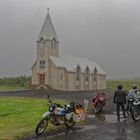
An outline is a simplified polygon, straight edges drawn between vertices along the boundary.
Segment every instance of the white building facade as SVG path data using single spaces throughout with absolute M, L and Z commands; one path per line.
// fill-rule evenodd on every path
M 37 57 L 35 62 L 32 67 L 32 86 L 36 88 L 42 88 L 40 87 L 49 88 L 53 88 L 53 89 L 70 91 L 79 90 L 88 90 L 105 89 L 106 87 L 106 74 L 101 67 L 94 62 L 91 61 L 85 58 L 84 58 L 68 55 L 59 54 L 59 41 L 50 17 L 49 13 L 48 11 L 45 21 L 43 25 L 37 41 Z

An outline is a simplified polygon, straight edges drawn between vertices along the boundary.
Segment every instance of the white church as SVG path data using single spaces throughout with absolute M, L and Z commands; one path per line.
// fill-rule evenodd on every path
M 45 21 L 43 25 L 37 41 L 37 57 L 31 69 L 32 69 L 32 86 L 36 88 L 52 88 L 58 90 L 74 91 L 75 90 L 88 90 L 105 89 L 106 87 L 106 74 L 102 68 L 94 62 L 86 58 L 83 58 L 75 56 L 60 54 L 59 51 L 59 41 L 53 25 L 50 16 L 49 12 L 48 11 Z

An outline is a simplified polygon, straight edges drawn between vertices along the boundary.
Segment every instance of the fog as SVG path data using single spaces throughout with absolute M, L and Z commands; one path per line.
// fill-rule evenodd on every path
M 36 41 L 47 13 L 47 8 L 50 7 L 50 15 L 58 37 L 60 42 L 60 47 L 61 53 L 74 55 L 88 58 L 94 61 L 102 67 L 107 74 L 109 78 L 128 77 L 133 77 L 140 76 L 140 63 L 139 65 L 140 57 L 140 7 L 140 0 L 68 0 L 0 0 L 0 77 L 6 76 L 31 75 L 31 69 L 30 69 L 36 58 Z

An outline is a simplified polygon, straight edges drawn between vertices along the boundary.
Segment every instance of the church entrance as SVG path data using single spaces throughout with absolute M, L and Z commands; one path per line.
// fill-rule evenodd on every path
M 44 85 L 45 83 L 45 74 L 39 74 L 39 83 L 40 85 Z

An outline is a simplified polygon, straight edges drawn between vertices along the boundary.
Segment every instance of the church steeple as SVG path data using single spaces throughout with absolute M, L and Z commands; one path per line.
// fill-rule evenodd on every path
M 43 25 L 40 33 L 37 41 L 40 41 L 42 39 L 47 40 L 51 40 L 56 39 L 54 40 L 58 41 L 58 39 L 53 25 L 51 20 L 49 12 L 49 7 L 48 9 L 47 16 L 46 17 Z

